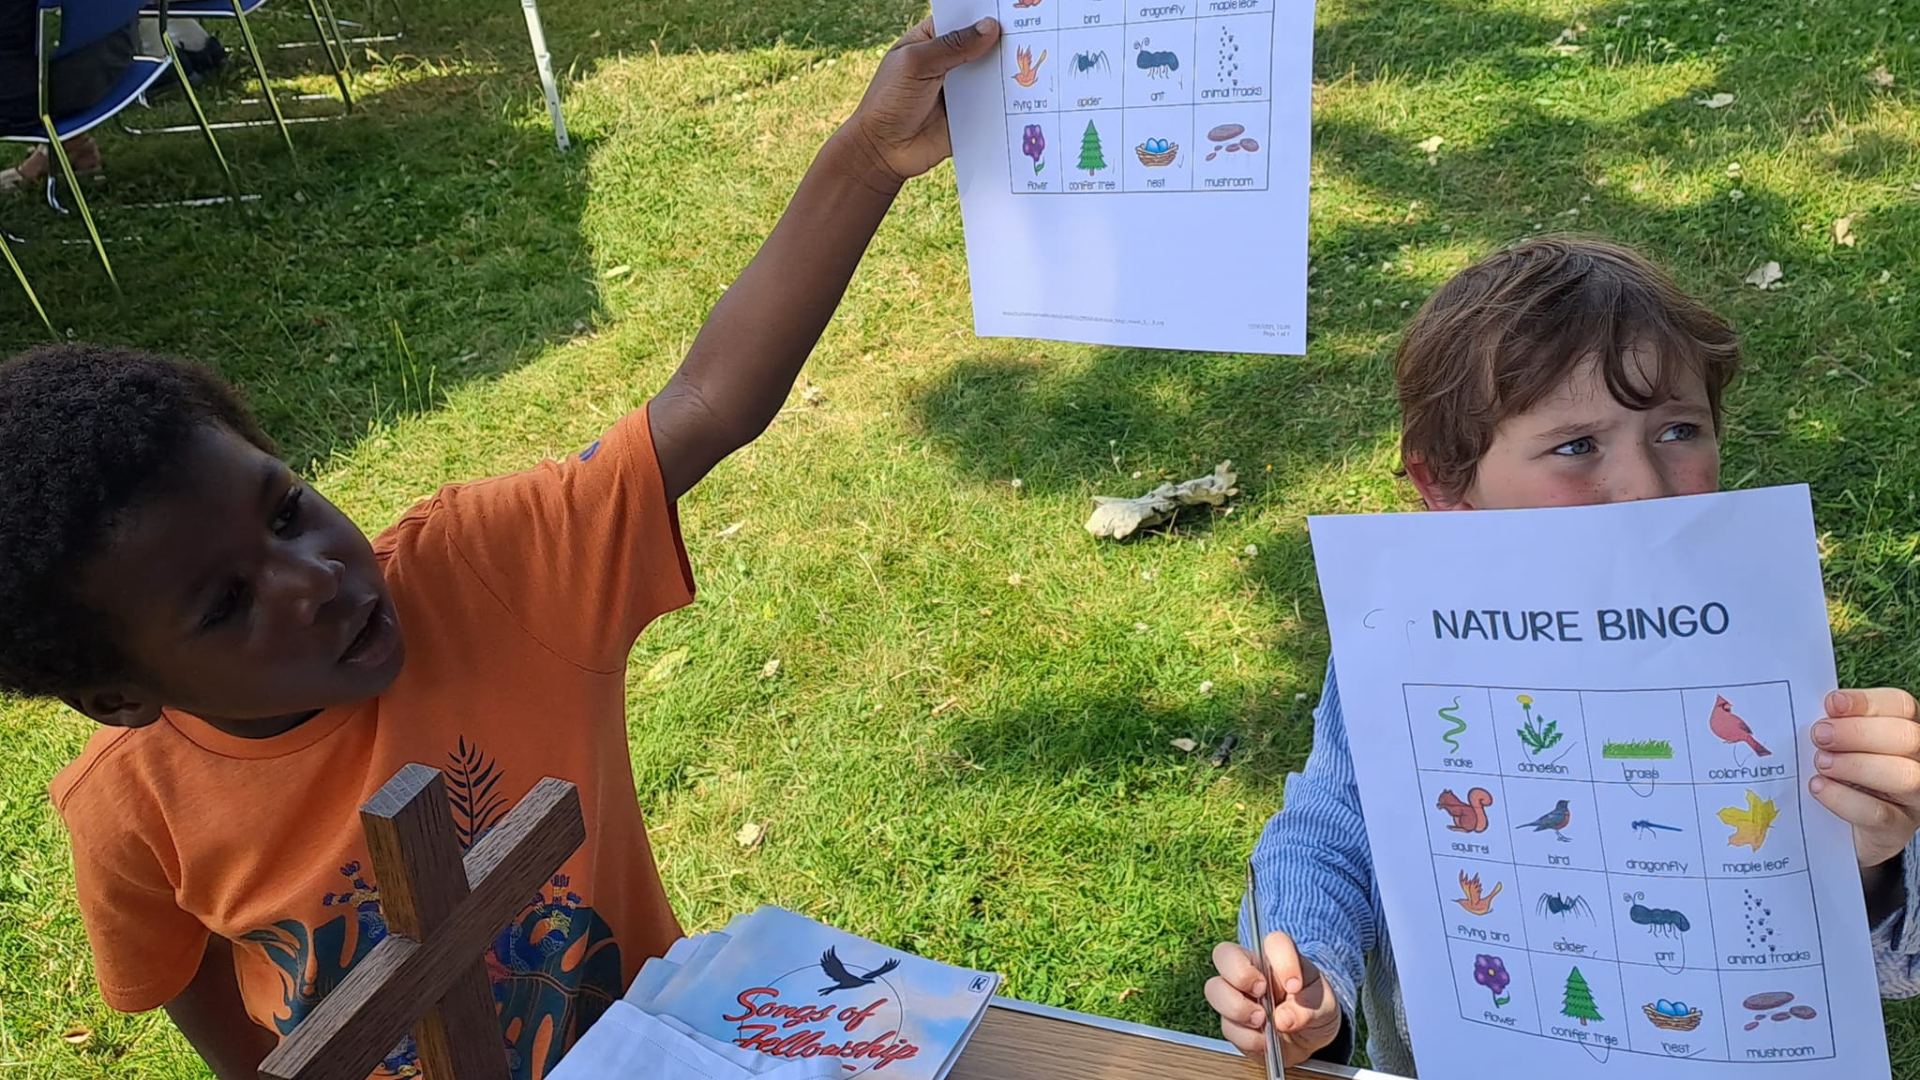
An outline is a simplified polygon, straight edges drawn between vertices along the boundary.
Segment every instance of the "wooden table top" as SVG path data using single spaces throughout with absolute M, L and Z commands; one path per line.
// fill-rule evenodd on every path
M 949 1080 L 1265 1080 L 1264 1068 L 1221 1042 L 996 998 L 949 1075 Z M 1384 1074 L 1318 1063 L 1286 1070 L 1287 1080 L 1392 1080 Z

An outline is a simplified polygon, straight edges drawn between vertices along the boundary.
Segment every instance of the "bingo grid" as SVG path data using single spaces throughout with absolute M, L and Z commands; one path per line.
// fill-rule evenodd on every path
M 1267 189 L 1275 0 L 999 0 L 999 17 L 1005 34 L 1000 52 L 1009 149 L 1011 190 L 1023 194 L 1254 190 Z
M 1454 984 L 1464 1020 L 1585 1045 L 1597 1055 L 1617 1051 L 1721 1061 L 1790 1061 L 1833 1057 L 1834 1043 L 1798 797 L 1796 727 L 1787 683 L 1626 691 L 1561 690 L 1408 684 L 1403 687 Z

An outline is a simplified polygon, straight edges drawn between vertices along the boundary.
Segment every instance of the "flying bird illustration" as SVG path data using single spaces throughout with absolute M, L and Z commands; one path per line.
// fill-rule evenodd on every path
M 837 956 L 834 949 L 830 947 L 822 955 L 820 965 L 827 975 L 834 980 L 835 985 L 823 988 L 817 992 L 824 996 L 840 990 L 850 990 L 869 985 L 897 968 L 901 961 L 897 958 L 890 959 L 878 967 L 862 975 L 854 975 Z
M 1496 882 L 1490 892 L 1483 892 L 1484 887 L 1478 874 L 1470 876 L 1464 870 L 1458 875 L 1463 896 L 1454 901 L 1470 914 L 1482 917 L 1490 912 L 1494 898 L 1503 890 L 1503 884 Z
M 1560 842 L 1571 842 L 1561 833 L 1570 823 L 1570 816 L 1569 800 L 1562 799 L 1558 801 L 1553 809 L 1531 822 L 1517 826 L 1515 830 L 1531 828 L 1535 833 L 1542 831 L 1553 831 Z
M 1758 741 L 1746 721 L 1732 711 L 1731 704 L 1722 696 L 1716 695 L 1716 701 L 1710 720 L 1710 728 L 1717 737 L 1727 744 L 1745 743 L 1759 756 L 1770 756 L 1772 752 Z
M 1023 88 L 1030 88 L 1037 82 L 1038 70 L 1048 56 L 1047 50 L 1042 49 L 1038 60 L 1034 60 L 1030 48 L 1022 46 L 1016 50 L 1016 59 L 1019 70 L 1011 78 Z

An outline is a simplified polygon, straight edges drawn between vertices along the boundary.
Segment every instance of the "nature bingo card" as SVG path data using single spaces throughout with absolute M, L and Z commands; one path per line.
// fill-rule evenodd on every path
M 1770 1078 L 1887 1078 L 1890 1068 L 1851 829 L 1810 796 L 1811 730 L 1836 679 L 1808 490 L 1790 487 L 1592 507 L 1312 518 L 1310 526 L 1361 799 L 1421 1077 L 1460 1080 L 1490 1075 L 1695 1080 Z
M 994 15 L 1004 30 L 996 52 L 947 75 L 945 89 L 969 263 L 977 333 L 1129 346 L 1302 355 L 1305 349 L 1308 187 L 1313 0 L 933 0 L 935 22 L 943 32 Z

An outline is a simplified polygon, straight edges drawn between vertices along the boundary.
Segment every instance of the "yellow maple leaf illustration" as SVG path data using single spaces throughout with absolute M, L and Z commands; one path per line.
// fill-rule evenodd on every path
M 1746 793 L 1746 808 L 1728 807 L 1720 810 L 1717 815 L 1721 821 L 1735 829 L 1728 841 L 1729 846 L 1749 846 L 1755 853 L 1761 848 L 1779 811 L 1774 800 L 1761 798 L 1749 789 Z

